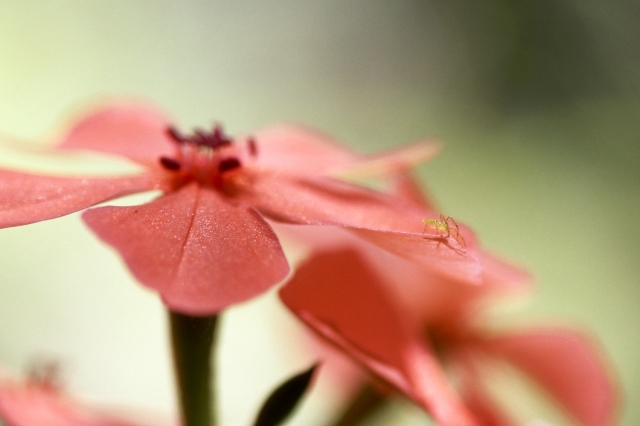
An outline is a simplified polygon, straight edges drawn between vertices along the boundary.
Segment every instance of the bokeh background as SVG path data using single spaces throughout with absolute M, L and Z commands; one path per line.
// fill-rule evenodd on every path
M 446 213 L 475 227 L 486 247 L 528 267 L 535 274 L 535 299 L 505 312 L 510 322 L 558 322 L 585 326 L 607 352 L 623 389 L 621 425 L 640 425 L 640 365 L 636 359 L 640 344 L 640 147 L 640 3 L 632 0 L 487 0 L 313 1 L 309 0 L 233 1 L 96 1 L 72 0 L 0 1 L 0 130 L 3 141 L 50 141 L 74 112 L 101 100 L 124 96 L 150 100 L 170 112 L 183 127 L 221 122 L 233 133 L 288 120 L 322 129 L 362 152 L 374 152 L 433 135 L 444 143 L 444 153 L 418 171 Z M 137 408 L 169 418 L 175 409 L 165 333 L 166 319 L 157 298 L 134 283 L 115 255 L 87 233 L 77 215 L 0 232 L 0 366 L 17 372 L 42 359 L 59 361 L 68 390 L 106 406 Z M 220 409 L 226 425 L 249 424 L 262 398 L 276 383 L 312 362 L 282 337 L 298 330 L 271 294 L 230 311 L 223 321 L 220 365 Z M 338 402 L 330 387 L 321 384 L 290 424 L 321 425 L 318 414 L 328 413 Z M 426 424 L 423 415 L 401 402 L 405 424 Z M 0 159 L 4 165 L 17 161 L 12 149 L 3 149 Z

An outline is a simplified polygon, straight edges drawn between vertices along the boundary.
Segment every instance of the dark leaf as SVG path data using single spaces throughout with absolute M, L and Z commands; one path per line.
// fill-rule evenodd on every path
M 293 411 L 304 394 L 318 365 L 318 363 L 309 369 L 292 377 L 275 389 L 267 399 L 263 405 L 253 426 L 276 426 L 282 424 Z

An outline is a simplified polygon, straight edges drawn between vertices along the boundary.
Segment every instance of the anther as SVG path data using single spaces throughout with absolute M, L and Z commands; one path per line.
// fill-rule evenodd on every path
M 177 171 L 181 168 L 181 164 L 176 160 L 168 157 L 162 156 L 159 160 L 162 166 L 169 170 L 173 171 Z
M 247 143 L 248 149 L 250 156 L 255 157 L 257 157 L 258 152 L 257 147 L 257 145 L 255 139 L 251 137 L 251 138 L 248 139 Z
M 220 161 L 218 168 L 219 172 L 221 173 L 237 168 L 241 166 L 241 164 L 239 160 L 233 157 L 232 157 Z
M 178 131 L 174 126 L 170 126 L 166 129 L 166 133 L 176 142 L 180 143 L 188 141 L 189 139 Z
M 208 141 L 211 147 L 215 148 L 225 146 L 232 145 L 232 139 L 226 135 L 223 130 L 222 126 L 218 125 L 213 126 L 212 135 L 211 133 L 208 138 Z
M 167 134 L 176 142 L 180 144 L 187 143 L 191 143 L 197 146 L 206 147 L 215 149 L 233 144 L 233 139 L 227 136 L 220 125 L 215 125 L 210 132 L 208 132 L 202 129 L 195 129 L 191 135 L 185 135 L 179 132 L 175 127 L 171 126 L 167 128 Z
M 209 146 L 209 135 L 203 130 L 199 128 L 196 128 L 193 132 L 193 136 L 190 137 L 189 140 L 194 143 L 198 145 L 207 146 Z

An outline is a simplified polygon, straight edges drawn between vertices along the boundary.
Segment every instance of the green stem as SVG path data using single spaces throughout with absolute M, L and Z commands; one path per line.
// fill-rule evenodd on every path
M 175 371 L 182 417 L 182 426 L 210 426 L 215 425 L 215 415 L 212 402 L 214 397 L 211 385 L 212 376 L 211 355 L 216 333 L 217 316 L 195 317 L 169 311 L 172 345 Z

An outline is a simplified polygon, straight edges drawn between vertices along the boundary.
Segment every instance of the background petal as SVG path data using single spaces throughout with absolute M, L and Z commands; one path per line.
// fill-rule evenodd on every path
M 157 165 L 160 155 L 173 155 L 175 148 L 171 140 L 166 133 L 167 129 L 171 122 L 163 113 L 147 105 L 130 103 L 120 103 L 106 106 L 83 118 L 75 125 L 62 141 L 58 147 L 68 149 L 84 149 L 109 153 L 124 156 L 136 162 L 147 165 Z
M 355 234 L 361 231 L 342 227 L 310 226 L 289 225 L 275 222 L 271 224 L 281 237 L 288 237 L 295 241 L 315 250 L 333 250 L 349 247 L 356 251 L 374 272 L 402 302 L 404 307 L 410 310 L 416 318 L 421 318 L 422 323 L 455 323 L 464 318 L 475 317 L 488 299 L 510 295 L 527 288 L 522 280 L 529 277 L 523 271 L 479 250 L 475 253 L 482 259 L 488 258 L 486 265 L 481 259 L 480 264 L 482 273 L 478 276 L 476 269 L 470 269 L 468 276 L 474 279 L 479 279 L 481 285 L 469 285 L 469 281 L 463 281 L 449 277 L 457 278 L 467 276 L 459 270 L 468 266 L 464 263 L 456 264 L 457 256 L 452 256 L 452 261 L 448 262 L 444 256 L 433 260 L 427 268 L 429 259 L 434 258 L 413 245 L 399 246 L 398 248 L 406 251 L 405 256 L 401 256 L 370 243 Z M 436 244 L 435 250 L 445 250 L 444 244 L 440 243 L 440 247 Z M 397 235 L 407 237 L 406 233 Z M 413 261 L 406 259 L 414 256 Z
M 94 205 L 101 202 L 121 196 L 153 189 L 160 184 L 161 176 L 153 174 L 146 174 L 133 176 L 113 178 L 75 178 L 53 177 L 16 172 L 5 170 L 0 170 L 0 228 L 17 226 L 59 217 Z
M 10 426 L 135 426 L 140 424 L 122 420 L 113 416 L 102 414 L 71 400 L 56 390 L 36 383 L 30 383 L 22 384 L 16 383 L 0 385 L 0 417 Z
M 504 414 L 494 405 L 493 401 L 489 400 L 486 393 L 479 389 L 468 390 L 470 391 L 465 396 L 465 403 L 479 421 L 482 426 L 516 426 L 516 423 L 506 418 Z
M 604 426 L 616 424 L 616 410 L 617 390 L 607 369 L 604 364 L 600 354 L 589 340 L 579 333 L 561 329 L 539 329 L 495 338 L 486 342 L 489 349 L 502 356 L 527 373 L 548 391 L 577 419 L 586 426 Z
M 298 268 L 292 278 L 280 291 L 280 296 L 285 305 L 322 337 L 338 347 L 375 374 L 396 387 L 428 411 L 443 425 L 458 426 L 475 424 L 448 385 L 439 365 L 431 353 L 423 346 L 410 317 L 403 315 L 402 308 L 375 275 L 355 252 L 350 249 L 316 254 Z
M 193 315 L 208 315 L 256 296 L 280 281 L 287 275 L 289 268 L 275 233 L 256 211 L 245 206 L 233 206 L 222 199 L 216 192 L 192 184 L 144 205 L 132 207 L 103 207 L 84 212 L 83 219 L 100 238 L 117 249 L 136 278 L 146 286 L 158 291 L 169 308 L 175 311 Z
M 455 370 L 458 374 L 459 389 L 467 406 L 480 421 L 483 426 L 516 426 L 517 423 L 500 408 L 493 399 L 490 392 L 483 386 L 482 381 L 483 378 L 478 369 L 478 364 L 485 360 L 476 359 L 476 353 L 468 348 L 457 348 L 451 355 Z

